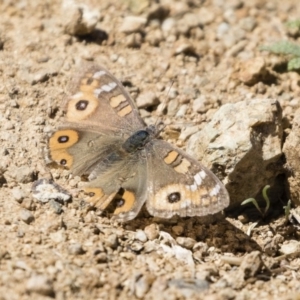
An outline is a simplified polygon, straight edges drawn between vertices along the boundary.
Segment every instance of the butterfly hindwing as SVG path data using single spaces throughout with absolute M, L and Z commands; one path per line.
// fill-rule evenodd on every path
M 155 140 L 147 146 L 149 160 L 148 164 L 149 168 L 148 194 L 147 209 L 151 215 L 167 218 L 177 214 L 183 217 L 196 215 L 203 216 L 216 213 L 228 206 L 229 202 L 229 197 L 227 192 L 223 185 L 220 181 L 213 173 L 183 151 L 162 140 Z

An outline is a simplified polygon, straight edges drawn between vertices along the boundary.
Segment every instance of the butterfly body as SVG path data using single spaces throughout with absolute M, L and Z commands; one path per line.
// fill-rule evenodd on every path
M 83 190 L 89 195 L 88 202 L 102 211 L 117 197 L 118 202 L 114 214 L 119 221 L 126 221 L 134 218 L 145 202 L 149 213 L 159 217 L 168 218 L 176 214 L 182 216 L 206 215 L 218 212 L 229 204 L 228 194 L 224 186 L 213 173 L 183 151 L 162 140 L 159 136 L 160 131 L 159 126 L 147 126 L 141 118 L 131 98 L 118 80 L 105 69 L 98 67 L 91 67 L 78 79 L 65 103 L 66 115 L 60 129 L 52 134 L 49 140 L 49 151 L 51 159 L 68 168 L 76 175 L 88 175 L 89 182 Z

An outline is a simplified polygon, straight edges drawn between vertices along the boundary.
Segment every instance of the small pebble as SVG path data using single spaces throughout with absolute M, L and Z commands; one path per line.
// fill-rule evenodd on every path
M 149 225 L 145 227 L 144 231 L 146 235 L 149 240 L 153 240 L 157 238 L 158 238 L 159 234 L 159 228 L 157 224 L 155 223 L 150 225 Z
M 147 237 L 146 233 L 142 230 L 137 230 L 137 232 L 135 234 L 135 239 L 140 241 L 144 243 L 147 241 Z
M 97 263 L 106 263 L 107 261 L 107 257 L 106 253 L 102 252 L 103 253 L 98 253 L 95 255 L 95 259 Z
M 20 214 L 20 219 L 27 224 L 29 224 L 34 221 L 34 217 L 32 213 L 29 210 L 25 209 L 21 209 Z
M 138 96 L 136 100 L 136 104 L 138 108 L 148 108 L 152 106 L 158 105 L 159 104 L 159 100 L 154 92 L 150 91 L 148 91 L 143 93 L 142 93 Z
M 137 277 L 139 278 L 135 284 L 135 293 L 136 297 L 143 300 L 146 294 L 149 290 L 153 281 L 154 281 L 154 276 L 148 275 L 149 274 Z
M 118 242 L 118 238 L 116 234 L 112 234 L 108 235 L 105 239 L 105 245 L 108 247 L 112 249 L 116 249 L 117 248 L 119 243 Z
M 29 291 L 27 292 L 32 292 L 47 296 L 53 297 L 54 295 L 54 291 L 52 283 L 48 278 L 47 276 L 43 275 L 34 275 L 27 281 L 26 288 Z
M 25 196 L 25 192 L 19 187 L 14 187 L 11 192 L 14 199 L 19 203 L 21 203 Z
M 279 248 L 280 253 L 287 255 L 288 254 L 300 252 L 300 242 L 296 240 L 291 240 L 281 246 L 280 250 Z
M 70 243 L 68 250 L 70 254 L 77 255 L 83 254 L 86 252 L 83 249 L 81 244 L 79 243 L 72 243 L 71 245 Z
M 56 232 L 50 233 L 50 237 L 54 243 L 59 244 L 65 242 L 67 240 L 67 236 L 66 235 L 65 230 L 61 229 L 63 230 L 60 230 Z
M 100 15 L 98 11 L 89 7 L 85 5 L 76 4 L 75 1 L 63 1 L 62 13 L 64 22 L 63 24 L 65 32 L 71 35 L 77 35 L 77 36 L 90 34 L 94 31 L 99 19 L 100 19 Z
M 180 235 L 184 232 L 184 228 L 182 226 L 178 225 L 172 227 L 172 231 L 175 235 L 179 236 Z
M 125 17 L 121 26 L 119 29 L 120 32 L 128 34 L 133 33 L 139 32 L 143 30 L 145 25 L 147 21 L 147 19 L 142 17 L 132 16 L 129 16 Z
M 49 205 L 53 210 L 56 214 L 61 214 L 63 210 L 62 209 L 62 205 L 56 201 L 52 199 L 52 200 L 49 201 Z
M 15 179 L 18 183 L 29 183 L 33 181 L 33 171 L 29 166 L 23 165 L 25 166 L 17 167 L 13 167 L 8 171 L 9 175 L 10 176 Z
M 179 245 L 183 247 L 188 249 L 192 249 L 196 243 L 197 242 L 193 239 L 188 237 L 178 237 L 177 236 L 176 241 L 178 244 Z
M 209 108 L 207 104 L 208 104 L 208 101 L 207 101 L 205 96 L 203 95 L 201 95 L 201 96 L 193 101 L 193 111 L 196 112 L 201 113 L 205 113 L 208 109 Z
M 136 241 L 134 242 L 130 245 L 130 249 L 135 252 L 140 252 L 144 247 L 144 245 L 140 242 Z

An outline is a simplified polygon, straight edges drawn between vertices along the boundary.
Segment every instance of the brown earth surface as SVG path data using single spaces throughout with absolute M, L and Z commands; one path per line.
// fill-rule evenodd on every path
M 87 208 L 79 194 L 80 178 L 72 176 L 68 171 L 46 167 L 45 156 L 48 135 L 55 129 L 62 114 L 61 101 L 68 91 L 67 86 L 85 61 L 103 65 L 122 81 L 134 99 L 140 99 L 140 113 L 147 123 L 153 123 L 162 112 L 166 127 L 165 138 L 183 149 L 190 135 L 179 135 L 187 126 L 197 126 L 200 131 L 221 105 L 253 98 L 276 98 L 282 107 L 286 134 L 293 121 L 294 112 L 300 105 L 299 73 L 286 71 L 286 58 L 260 51 L 260 46 L 284 39 L 299 42 L 298 34 L 287 29 L 285 22 L 299 18 L 300 8 L 297 0 L 276 1 L 254 0 L 175 1 L 171 0 L 153 1 L 142 0 L 104 1 L 49 1 L 1 0 L 0 5 L 0 233 L 0 299 L 228 299 L 300 299 L 299 271 L 300 263 L 299 224 L 290 222 L 284 214 L 284 202 L 274 205 L 264 220 L 251 206 L 243 212 L 227 214 L 226 218 L 208 224 L 198 217 L 160 220 L 144 212 L 138 218 L 125 224 L 114 223 L 109 216 L 101 216 Z M 72 201 L 63 205 L 54 200 L 43 204 L 32 197 L 32 183 L 38 179 L 52 177 L 54 181 L 72 194 Z M 141 96 L 148 97 L 153 100 L 144 107 Z M 137 15 L 139 19 L 127 19 Z

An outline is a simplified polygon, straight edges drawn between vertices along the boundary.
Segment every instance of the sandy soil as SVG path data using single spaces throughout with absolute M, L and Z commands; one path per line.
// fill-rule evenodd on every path
M 147 95 L 154 101 L 144 106 L 140 98 L 140 112 L 147 122 L 153 122 L 164 107 L 159 103 L 166 102 L 163 119 L 168 126 L 165 138 L 184 148 L 190 135 L 180 135 L 184 127 L 196 126 L 199 131 L 221 105 L 249 98 L 275 97 L 282 106 L 287 130 L 292 123 L 294 112 L 300 105 L 298 73 L 285 71 L 286 59 L 259 50 L 260 46 L 284 39 L 297 40 L 297 34 L 290 35 L 284 23 L 300 16 L 300 7 L 297 0 L 275 1 L 258 0 L 172 1 L 93 1 L 84 0 L 77 4 L 72 1 L 51 1 L 1 0 L 0 5 L 0 239 L 0 299 L 213 299 L 300 299 L 299 276 L 300 261 L 299 226 L 286 220 L 282 202 L 271 208 L 271 213 L 263 219 L 250 208 L 242 213 L 232 213 L 212 224 L 204 224 L 200 218 L 175 218 L 165 221 L 151 217 L 145 212 L 135 220 L 123 225 L 112 222 L 109 216 L 99 216 L 87 207 L 76 191 L 81 179 L 73 176 L 66 170 L 50 169 L 45 164 L 46 137 L 56 128 L 61 113 L 61 102 L 68 86 L 81 64 L 87 61 L 103 65 L 125 84 L 134 99 Z M 51 178 L 73 195 L 72 201 L 62 204 L 53 200 L 47 203 L 41 203 L 32 197 L 31 186 L 36 179 Z M 201 95 L 207 99 L 198 105 L 193 105 Z M 128 16 L 140 17 L 131 20 Z

